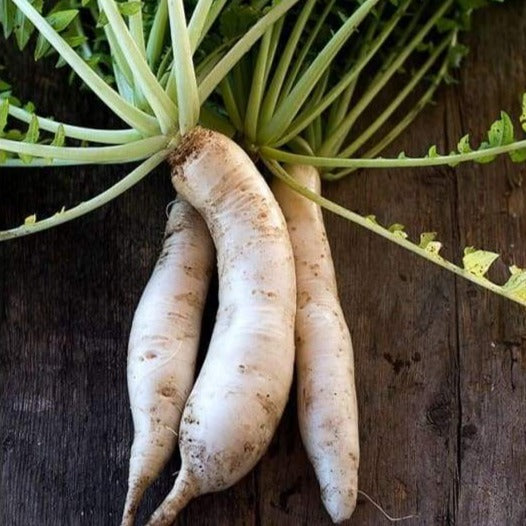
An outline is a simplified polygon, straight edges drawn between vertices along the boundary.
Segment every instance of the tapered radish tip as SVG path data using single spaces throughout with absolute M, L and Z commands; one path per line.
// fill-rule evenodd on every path
M 174 486 L 170 492 L 148 521 L 147 526 L 167 526 L 172 525 L 180 512 L 191 500 L 199 494 L 198 488 L 192 478 L 188 477 L 187 474 L 181 471 L 175 482 Z
M 325 508 L 331 519 L 334 524 L 338 524 L 350 518 L 355 509 L 356 505 L 357 493 L 355 489 L 350 488 L 346 491 L 343 491 L 339 488 L 333 486 L 331 487 L 327 487 L 322 493 L 322 500 Z

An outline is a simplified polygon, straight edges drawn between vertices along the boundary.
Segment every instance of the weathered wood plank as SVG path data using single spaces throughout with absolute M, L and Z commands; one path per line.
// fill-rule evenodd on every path
M 360 487 L 395 515 L 418 513 L 415 524 L 524 524 L 525 419 L 521 406 L 526 390 L 524 313 L 520 308 L 486 294 L 334 217 L 327 217 L 344 307 L 353 334 L 360 405 L 362 450 Z M 37 236 L 0 245 L 0 523 L 8 525 L 116 525 L 124 500 L 131 429 L 125 383 L 126 340 L 133 310 L 156 257 L 164 221 L 164 207 L 174 194 L 163 169 L 113 204 L 75 222 Z M 437 230 L 450 255 L 462 244 L 474 244 L 503 251 L 506 263 L 526 261 L 523 188 L 509 189 L 506 176 L 524 170 L 501 161 L 489 167 L 436 170 L 359 173 L 325 191 L 328 196 L 363 213 L 376 213 L 383 222 L 403 222 L 414 236 L 425 230 Z M 478 16 L 477 32 L 470 37 L 475 47 L 460 87 L 441 92 L 438 105 L 421 117 L 396 148 L 421 153 L 432 141 L 451 148 L 462 131 L 482 132 L 501 107 L 516 108 L 518 93 L 523 89 L 526 10 L 519 1 Z M 300 444 L 292 402 L 270 449 L 256 471 L 230 491 L 201 498 L 189 506 L 180 523 L 190 525 L 263 525 L 330 524 L 320 504 L 315 478 Z M 124 173 L 122 168 L 92 168 L 12 172 L 0 178 L 0 227 L 15 224 L 36 210 L 44 214 L 99 191 Z M 93 97 L 72 93 L 32 64 L 2 50 L 0 57 L 18 70 L 22 95 L 37 101 L 46 114 L 57 107 L 56 101 L 75 101 L 75 106 L 62 106 L 62 118 L 98 125 L 109 121 Z M 175 458 L 166 473 L 148 494 L 141 517 L 145 518 L 170 487 L 178 462 Z M 352 525 L 378 525 L 382 520 L 377 511 L 361 497 Z M 213 322 L 213 304 L 206 315 L 208 332 Z
M 502 524 L 517 525 L 526 523 L 525 487 L 526 467 L 526 422 L 524 410 L 526 395 L 526 321 L 524 310 L 458 281 L 459 369 L 458 373 L 461 397 L 459 429 L 459 454 L 460 478 L 457 524 Z M 526 7 L 523 2 L 511 2 L 506 9 L 496 9 L 480 15 L 480 30 L 472 35 L 472 57 L 462 75 L 462 82 L 449 96 L 448 112 L 451 133 L 455 136 L 468 131 L 480 137 L 491 121 L 498 117 L 498 109 L 505 108 L 517 119 L 520 114 L 520 100 L 518 96 L 525 88 L 526 66 L 521 51 L 526 47 Z M 496 251 L 504 256 L 492 275 L 502 280 L 506 274 L 506 266 L 513 264 L 525 266 L 526 260 L 526 219 L 525 215 L 526 187 L 519 185 L 525 169 L 506 161 L 494 166 L 466 167 L 459 170 L 457 179 L 458 223 L 461 245 L 473 245 Z M 499 39 L 498 35 L 513 35 L 512 38 Z
M 454 477 L 456 452 L 455 421 L 457 414 L 454 316 L 455 306 L 453 280 L 443 272 L 418 261 L 412 256 L 354 229 L 342 221 L 330 218 L 329 222 L 348 317 L 354 338 L 357 366 L 356 372 L 360 405 L 362 456 L 360 474 L 360 488 L 379 501 L 393 515 L 419 514 L 422 523 L 441 522 L 447 515 Z M 383 224 L 399 222 L 409 226 L 410 233 L 415 236 L 424 231 L 437 230 L 448 245 L 452 242 L 453 207 L 449 203 L 453 182 L 446 171 L 400 172 L 392 174 L 378 172 L 358 175 L 356 179 L 329 190 L 335 199 L 343 200 L 363 213 L 375 213 Z M 422 134 L 422 127 L 443 130 L 443 108 L 439 106 L 431 110 L 406 137 L 402 146 L 408 151 L 425 151 L 429 137 Z M 353 524 L 378 524 L 380 519 L 377 511 L 361 499 Z

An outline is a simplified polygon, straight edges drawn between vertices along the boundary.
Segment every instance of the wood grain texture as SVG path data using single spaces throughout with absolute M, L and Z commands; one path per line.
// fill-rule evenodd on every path
M 335 217 L 327 216 L 328 231 L 338 272 L 341 297 L 354 340 L 361 425 L 360 487 L 394 515 L 419 514 L 407 524 L 436 525 L 526 525 L 526 415 L 522 408 L 526 395 L 526 327 L 523 309 L 477 288 Z M 117 201 L 91 215 L 48 232 L 0 245 L 0 525 L 117 525 L 125 496 L 128 454 L 132 431 L 125 382 L 127 336 L 135 306 L 157 256 L 165 220 L 164 207 L 174 196 L 165 169 L 160 169 Z M 503 277 L 506 264 L 526 265 L 525 189 L 517 184 L 525 169 L 502 160 L 492 165 L 390 172 L 360 172 L 345 181 L 326 187 L 326 195 L 360 212 L 376 214 L 382 222 L 403 222 L 414 236 L 425 230 L 437 230 L 448 255 L 457 258 L 465 244 L 496 250 L 504 255 L 493 274 Z M 442 90 L 436 106 L 428 108 L 392 150 L 422 153 L 433 142 L 446 152 L 465 131 L 478 138 L 504 107 L 517 116 L 526 74 L 526 6 L 519 0 L 478 14 L 470 40 L 472 50 L 459 85 Z M 270 449 L 255 471 L 228 492 L 202 497 L 190 505 L 178 524 L 196 526 L 328 525 L 314 476 L 301 446 L 295 418 L 295 405 L 292 400 Z M 35 210 L 44 215 L 94 194 L 124 174 L 125 167 L 88 167 L 75 169 L 10 171 L 0 173 L 0 227 L 16 224 Z M 65 120 L 100 125 L 109 121 L 95 98 L 64 87 L 59 78 L 2 47 L 0 59 L 16 72 L 17 93 L 36 101 L 43 114 L 54 112 Z M 148 493 L 140 520 L 150 513 L 169 489 L 179 461 L 175 458 L 160 481 Z M 383 524 L 383 518 L 361 496 L 351 524 L 359 526 Z M 206 332 L 209 336 L 215 309 L 213 297 L 207 312 Z

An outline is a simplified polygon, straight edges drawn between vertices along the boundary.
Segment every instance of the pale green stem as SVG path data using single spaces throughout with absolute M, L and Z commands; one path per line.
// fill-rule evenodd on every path
M 209 74 L 221 59 L 224 55 L 226 50 L 230 48 L 233 42 L 229 40 L 219 46 L 196 66 L 196 76 L 198 84 Z
M 425 157 L 377 158 L 373 159 L 328 157 L 299 155 L 266 146 L 259 148 L 260 153 L 267 158 L 286 163 L 303 164 L 327 168 L 380 168 L 384 169 L 393 168 L 452 166 L 462 163 L 473 161 L 526 149 L 526 139 L 511 144 L 463 153 L 458 153 L 447 155 L 439 155 L 431 157 Z
M 344 157 L 350 157 L 378 131 L 387 120 L 400 106 L 405 100 L 409 96 L 424 77 L 435 64 L 444 51 L 452 43 L 452 37 L 449 36 L 437 47 L 428 59 L 419 70 L 411 75 L 411 79 L 401 92 L 397 95 L 383 112 L 377 117 L 373 123 L 354 140 L 351 144 L 338 154 Z
M 170 47 L 166 52 L 161 61 L 158 68 L 157 73 L 157 77 L 163 86 L 163 84 L 161 81 L 162 78 L 169 74 L 168 72 L 169 68 L 171 68 L 173 64 L 173 53 Z
M 75 139 L 99 143 L 112 144 L 123 144 L 138 140 L 142 137 L 139 132 L 133 129 L 114 130 L 104 129 L 94 129 L 66 124 L 47 118 L 37 116 L 40 128 L 49 132 L 56 133 L 61 125 L 66 136 Z M 19 120 L 26 123 L 30 123 L 34 114 L 27 111 L 21 108 L 9 105 L 9 114 Z
M 270 27 L 286 13 L 299 0 L 282 0 L 268 11 L 261 19 L 256 22 L 232 48 L 203 80 L 199 87 L 199 99 L 201 104 L 206 100 L 230 71 L 251 48 L 258 39 L 262 37 L 266 30 Z
M 196 78 L 192 55 L 193 55 L 191 47 L 184 9 L 183 0 L 168 0 L 168 6 L 174 63 L 171 75 L 175 77 L 176 83 L 177 97 L 179 112 L 179 131 L 183 135 L 195 127 L 199 119 L 200 104 Z
M 171 133 L 176 129 L 177 117 L 177 109 L 161 87 L 155 76 L 150 69 L 145 59 L 141 54 L 128 29 L 122 17 L 114 0 L 99 0 L 109 22 L 122 48 L 126 50 L 126 59 L 132 70 L 136 84 L 141 90 L 157 118 L 161 127 L 161 131 L 165 134 Z
M 33 157 L 29 162 L 22 161 L 21 159 L 11 158 L 6 159 L 4 162 L 0 163 L 0 173 L 3 168 L 24 168 L 47 167 L 49 168 L 67 166 L 77 166 L 89 164 L 94 164 L 94 163 L 78 161 L 71 161 L 51 159 L 37 158 Z
M 520 304 L 526 307 L 526 300 L 483 277 L 476 276 L 465 269 L 461 268 L 438 255 L 428 251 L 405 238 L 392 232 L 373 221 L 341 206 L 336 203 L 313 192 L 299 183 L 292 177 L 276 162 L 263 159 L 265 164 L 273 174 L 284 182 L 297 192 L 322 207 L 398 245 L 447 270 L 495 293 Z
M 84 59 L 88 59 L 92 57 L 93 53 L 91 48 L 87 40 L 81 44 L 80 48 Z M 81 21 L 79 16 L 76 16 L 74 20 L 75 30 L 80 36 L 85 37 L 85 35 Z
M 382 151 L 409 126 L 425 106 L 430 103 L 437 89 L 449 70 L 449 56 L 444 62 L 442 67 L 436 78 L 428 89 L 418 101 L 414 108 L 404 116 L 404 118 L 387 134 L 384 137 L 380 142 L 365 153 L 363 157 L 370 158 L 375 157 Z
M 307 0 L 304 5 L 288 38 L 287 43 L 281 57 L 264 99 L 260 112 L 260 119 L 263 126 L 267 124 L 271 119 L 274 113 L 279 96 L 293 57 L 297 49 L 298 42 L 316 2 L 316 0 Z
M 410 17 L 405 25 L 402 34 L 398 37 L 395 45 L 391 47 L 389 55 L 382 59 L 382 66 L 373 78 L 365 90 L 365 97 L 381 82 L 386 82 L 385 72 L 407 47 L 406 43 L 413 33 L 420 20 L 428 2 L 422 2 L 420 6 Z M 348 119 L 355 106 L 363 101 L 363 97 L 358 103 L 354 103 L 352 108 L 350 105 L 350 99 L 346 107 L 346 111 L 341 114 L 338 125 L 331 128 L 327 127 L 325 135 L 326 139 L 330 139 L 336 132 L 340 136 L 333 141 L 330 147 L 324 153 L 324 155 L 334 155 L 340 150 L 356 119 L 352 120 Z M 402 8 L 396 10 L 395 17 L 399 13 L 403 16 Z M 404 5 L 403 11 L 406 10 L 411 1 Z M 353 81 L 356 85 L 359 77 L 357 76 Z M 418 41 L 414 39 L 413 44 Z
M 308 141 L 313 151 L 317 149 L 321 143 L 323 131 L 322 128 L 322 122 L 320 117 L 317 117 L 306 130 L 309 138 Z M 331 70 L 330 66 L 325 72 L 321 79 L 318 83 L 312 96 L 308 101 L 308 104 L 314 106 L 318 104 L 324 93 L 327 86 Z
M 228 0 L 215 0 L 210 10 L 208 15 L 204 26 L 202 30 L 201 35 L 195 46 L 194 52 L 199 46 L 203 39 L 208 33 L 210 29 L 222 11 Z
M 80 19 L 80 16 L 76 16 L 74 20 L 75 29 L 76 33 L 86 39 L 80 46 L 81 55 L 83 59 L 89 59 L 93 56 L 93 52 L 88 40 L 86 37 L 82 23 Z M 96 64 L 93 68 L 97 75 L 102 78 L 104 76 L 98 64 Z
M 251 142 L 255 142 L 258 124 L 259 113 L 265 87 L 265 75 L 267 68 L 267 61 L 269 57 L 269 52 L 273 30 L 269 28 L 264 35 L 259 49 L 253 76 L 247 107 L 245 118 L 245 133 L 247 137 Z
M 117 81 L 120 75 L 121 79 L 117 83 L 119 89 L 119 93 L 129 101 L 133 103 L 135 99 L 133 87 L 134 81 L 133 75 L 125 57 L 124 53 L 119 44 L 111 27 L 107 23 L 103 29 L 110 47 L 114 72 Z
M 407 46 L 400 52 L 395 60 L 373 81 L 359 101 L 353 105 L 352 109 L 338 127 L 324 142 L 320 150 L 320 155 L 332 155 L 339 150 L 341 144 L 349 133 L 352 127 L 358 118 L 392 77 L 400 68 L 435 25 L 437 20 L 441 18 L 452 4 L 454 0 L 448 0 L 428 21 L 415 36 Z
M 168 24 L 168 11 L 167 0 L 159 0 L 159 1 L 147 42 L 146 55 L 149 66 L 154 70 L 157 63 L 162 53 L 166 35 L 166 31 Z
M 116 198 L 139 182 L 160 164 L 166 157 L 169 153 L 169 150 L 163 150 L 153 155 L 117 183 L 107 190 L 88 200 L 70 209 L 59 212 L 53 216 L 36 222 L 35 223 L 22 225 L 16 228 L 0 232 L 0 241 L 16 238 L 42 231 L 70 221 L 86 214 L 106 204 Z
M 295 153 L 303 154 L 308 155 L 315 155 L 309 143 L 305 139 L 300 136 L 297 136 L 290 141 L 289 146 L 293 151 Z
M 200 122 L 203 127 L 217 131 L 230 138 L 232 138 L 235 134 L 236 130 L 229 119 L 220 114 L 212 108 L 208 108 L 206 104 L 201 109 L 200 118 Z
M 359 70 L 351 82 L 345 89 L 336 103 L 331 106 L 330 115 L 327 122 L 326 130 L 327 130 L 325 135 L 332 133 L 338 126 L 348 112 L 352 98 L 355 92 L 361 70 Z
M 305 59 L 320 31 L 324 24 L 327 17 L 332 10 L 335 0 L 330 0 L 326 5 L 315 26 L 309 35 L 308 39 L 302 47 L 298 56 L 294 63 L 290 73 L 288 75 L 285 83 L 280 95 L 280 103 L 290 92 L 298 75 L 302 68 Z
M 128 143 L 123 145 L 99 147 L 61 147 L 37 144 L 26 143 L 12 140 L 0 139 L 0 150 L 19 154 L 51 159 L 59 159 L 95 163 L 125 163 L 144 159 L 165 148 L 169 140 L 166 136 L 156 136 Z
M 192 14 L 192 16 L 188 25 L 188 30 L 190 45 L 193 54 L 196 50 L 199 42 L 204 34 L 204 29 L 214 0 L 199 0 Z
M 243 131 L 243 120 L 240 113 L 234 96 L 232 90 L 229 78 L 227 76 L 221 83 L 219 88 L 225 107 L 225 109 L 232 123 L 239 132 Z
M 144 34 L 142 10 L 142 4 L 140 10 L 129 17 L 129 27 L 130 33 L 142 57 L 146 60 L 146 48 Z M 136 105 L 144 109 L 148 108 L 148 104 L 139 86 L 135 85 L 135 89 Z M 134 0 L 139 1 L 141 0 Z
M 168 85 L 168 81 L 171 76 L 168 71 L 165 73 L 164 73 L 162 77 L 158 77 L 158 79 L 161 85 L 167 94 L 168 94 L 167 87 Z M 174 100 L 171 95 L 170 94 L 170 99 L 171 97 L 173 101 Z M 176 99 L 176 94 L 174 96 Z
M 391 33 L 396 27 L 403 15 L 407 4 L 405 4 L 398 9 L 396 13 L 371 45 L 368 51 L 342 78 L 323 98 L 315 107 L 310 106 L 297 116 L 287 130 L 285 134 L 274 143 L 275 146 L 281 146 L 289 142 L 292 138 L 296 136 L 310 124 L 314 119 L 320 115 L 350 86 L 356 81 L 359 75 L 382 46 Z
M 117 61 L 113 61 L 113 70 L 115 81 L 118 91 L 123 98 L 135 106 L 136 106 L 137 99 L 134 86 L 133 79 L 130 83 L 118 65 Z
M 432 83 L 415 105 L 382 139 L 361 156 L 363 158 L 374 158 L 378 155 L 402 133 L 414 120 L 420 113 L 425 106 L 430 103 L 436 91 L 443 80 L 449 69 L 449 57 L 446 57 L 438 73 Z M 323 174 L 324 179 L 329 180 L 337 180 L 355 171 L 356 167 L 339 171 L 335 174 Z
M 316 84 L 343 46 L 374 7 L 380 0 L 365 0 L 344 23 L 314 60 L 287 97 L 281 102 L 271 120 L 261 127 L 258 137 L 261 144 L 267 144 L 282 136 L 314 88 Z
M 280 18 L 272 28 L 272 36 L 268 54 L 266 62 L 266 68 L 264 80 L 264 83 L 266 86 L 270 73 L 279 44 L 282 31 L 284 25 L 285 17 Z
M 27 0 L 12 0 L 15 4 L 33 24 L 43 36 L 56 50 L 75 72 L 106 105 L 127 124 L 140 131 L 145 135 L 153 135 L 159 133 L 159 127 L 155 119 L 128 103 L 86 64 L 83 60 L 50 25 Z
M 247 93 L 250 85 L 249 76 L 245 74 L 249 60 L 245 61 L 242 61 L 234 66 L 230 75 L 232 82 L 232 90 L 239 109 L 242 121 L 244 122 L 245 118 L 248 99 Z
M 146 58 L 146 51 L 144 34 L 143 23 L 142 8 L 135 14 L 129 16 L 129 25 L 130 33 L 140 52 L 143 57 Z
M 332 105 L 328 116 L 324 135 L 328 134 L 337 127 L 339 123 L 348 112 L 350 103 L 356 87 L 358 76 L 348 85 L 336 103 Z M 385 8 L 385 3 L 378 7 L 378 12 L 376 18 L 371 21 L 363 38 L 358 43 L 358 50 L 357 57 L 351 57 L 346 68 L 348 70 L 352 68 L 353 64 L 363 59 L 374 45 L 374 39 Z M 395 19 L 398 14 L 403 15 L 407 7 L 411 0 L 407 0 L 395 12 Z
M 176 105 L 178 105 L 177 94 L 177 84 L 176 77 L 172 66 L 172 70 L 166 73 L 167 78 L 165 92 L 170 99 L 175 102 Z

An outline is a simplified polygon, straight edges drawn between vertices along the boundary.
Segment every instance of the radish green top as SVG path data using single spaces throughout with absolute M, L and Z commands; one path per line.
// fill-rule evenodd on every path
M 401 224 L 384 228 L 371 216 L 366 218 L 313 193 L 290 179 L 279 163 L 308 164 L 319 167 L 325 180 L 339 179 L 359 168 L 392 168 L 447 165 L 454 166 L 462 162 L 489 162 L 505 152 L 516 162 L 526 161 L 526 140 L 517 136 L 509 115 L 505 112 L 490 126 L 487 139 L 475 147 L 467 135 L 459 139 L 456 151 L 441 154 L 434 145 L 421 158 L 402 153 L 394 158 L 377 157 L 431 100 L 439 84 L 451 80 L 451 70 L 468 50 L 458 41 L 463 30 L 468 29 L 472 11 L 489 3 L 483 0 L 331 0 L 327 2 L 288 0 L 154 0 L 118 2 L 111 0 L 60 0 L 45 12 L 42 0 L 0 0 L 0 17 L 4 38 L 14 37 L 21 51 L 32 41 L 35 59 L 58 57 L 57 66 L 70 66 L 73 82 L 76 75 L 124 123 L 122 129 L 98 129 L 72 125 L 38 115 L 33 104 L 19 102 L 6 80 L 0 79 L 0 166 L 11 167 L 142 162 L 125 177 L 107 190 L 89 200 L 45 219 L 29 216 L 20 227 L 0 232 L 0 240 L 26 235 L 72 220 L 112 200 L 154 170 L 187 132 L 199 123 L 233 137 L 263 161 L 271 172 L 320 205 L 488 289 L 526 305 L 526 272 L 513 266 L 509 280 L 501 286 L 484 277 L 498 254 L 467 247 L 461 267 L 443 259 L 435 233 L 424 233 L 416 243 L 409 240 Z M 378 94 L 387 87 L 391 96 L 386 106 L 375 112 Z M 520 125 L 526 132 L 526 96 Z

